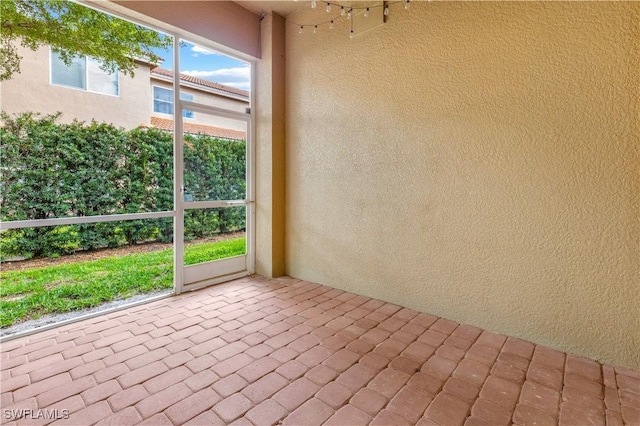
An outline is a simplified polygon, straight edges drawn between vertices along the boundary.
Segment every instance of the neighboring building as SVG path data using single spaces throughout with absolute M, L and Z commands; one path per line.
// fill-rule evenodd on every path
M 149 104 L 151 96 L 149 66 L 141 63 L 133 78 L 119 73 L 116 77 L 117 93 L 101 93 L 92 89 L 101 89 L 91 83 L 91 75 L 101 78 L 95 70 L 86 78 L 87 71 L 80 62 L 74 63 L 74 70 L 69 70 L 66 76 L 56 71 L 56 57 L 49 47 L 42 47 L 35 51 L 20 46 L 18 53 L 22 56 L 20 73 L 14 73 L 12 78 L 1 83 L 2 98 L 0 102 L 1 109 L 10 114 L 32 111 L 47 114 L 62 112 L 60 121 L 69 123 L 76 119 L 83 121 L 97 120 L 106 122 L 129 129 L 150 121 Z M 78 87 L 83 85 L 82 71 L 85 71 L 84 88 Z
M 71 122 L 75 119 L 86 122 L 93 120 L 110 123 L 129 129 L 141 126 L 156 127 L 172 132 L 173 94 L 173 71 L 153 67 L 150 64 L 140 61 L 134 77 L 117 72 L 112 74 L 106 73 L 99 68 L 99 62 L 87 57 L 77 57 L 69 67 L 61 61 L 53 50 L 48 47 L 42 47 L 35 51 L 20 47 L 21 63 L 21 72 L 14 74 L 12 78 L 1 83 L 0 109 L 10 114 L 32 111 L 47 114 L 62 112 L 60 122 Z M 187 75 L 181 75 L 181 99 L 244 113 L 249 106 L 249 92 Z M 202 132 L 213 136 L 226 137 L 234 135 L 233 139 L 245 138 L 244 123 L 193 111 L 184 111 L 184 131 L 188 133 Z
M 215 106 L 229 110 L 240 112 L 245 112 L 249 105 L 249 92 L 191 76 L 181 74 L 181 98 L 185 100 L 207 105 Z M 173 95 L 172 91 L 173 77 L 173 71 L 160 68 L 155 68 L 150 71 L 151 90 L 153 101 L 151 115 L 160 118 L 170 119 L 173 112 Z M 184 111 L 184 124 L 202 124 L 244 131 L 244 127 L 239 127 L 237 121 L 231 120 L 190 111 Z

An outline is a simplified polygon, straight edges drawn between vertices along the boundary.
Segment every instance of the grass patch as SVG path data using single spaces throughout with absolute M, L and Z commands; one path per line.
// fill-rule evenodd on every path
M 45 314 L 61 313 L 98 306 L 103 303 L 154 291 L 173 288 L 173 248 L 149 253 L 139 253 L 90 261 L 79 262 L 20 271 L 0 272 L 0 327 L 6 327 L 25 320 L 38 318 Z M 246 245 L 245 237 L 221 241 L 193 244 L 185 247 L 185 261 L 187 265 L 244 254 Z

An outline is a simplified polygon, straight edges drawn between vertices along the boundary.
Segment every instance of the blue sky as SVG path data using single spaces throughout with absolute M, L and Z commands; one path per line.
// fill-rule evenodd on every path
M 250 90 L 250 69 L 249 64 L 229 57 L 227 56 L 189 43 L 183 42 L 180 49 L 180 72 L 186 74 L 245 90 Z M 173 69 L 173 55 L 171 50 L 163 51 L 158 49 L 154 51 L 165 60 L 161 66 L 162 68 Z

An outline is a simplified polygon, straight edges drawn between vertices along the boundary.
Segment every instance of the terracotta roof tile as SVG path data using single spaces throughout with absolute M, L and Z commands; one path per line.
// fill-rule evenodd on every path
M 218 83 L 203 79 L 184 74 L 180 74 L 180 79 L 184 81 L 210 88 L 218 90 L 223 91 L 236 95 L 244 97 L 249 98 L 249 92 L 244 90 L 239 89 Z M 160 75 L 166 77 L 173 78 L 173 71 L 161 68 L 155 68 L 151 70 L 152 74 Z
M 185 133 L 192 134 L 205 134 L 210 136 L 224 139 L 239 140 L 246 140 L 246 132 L 231 129 L 219 128 L 219 127 L 190 123 L 183 123 L 183 129 Z M 173 120 L 156 117 L 152 116 L 150 125 L 153 127 L 170 132 L 173 132 Z

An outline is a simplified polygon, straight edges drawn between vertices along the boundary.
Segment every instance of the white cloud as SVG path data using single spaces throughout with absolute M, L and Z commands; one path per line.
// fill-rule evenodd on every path
M 193 47 L 192 45 L 191 51 L 197 53 L 195 54 L 212 55 L 219 55 L 219 53 L 208 50 L 195 45 Z
M 250 67 L 233 67 L 231 68 L 225 68 L 214 70 L 189 70 L 183 71 L 184 74 L 217 82 L 222 84 L 245 90 L 250 90 Z

